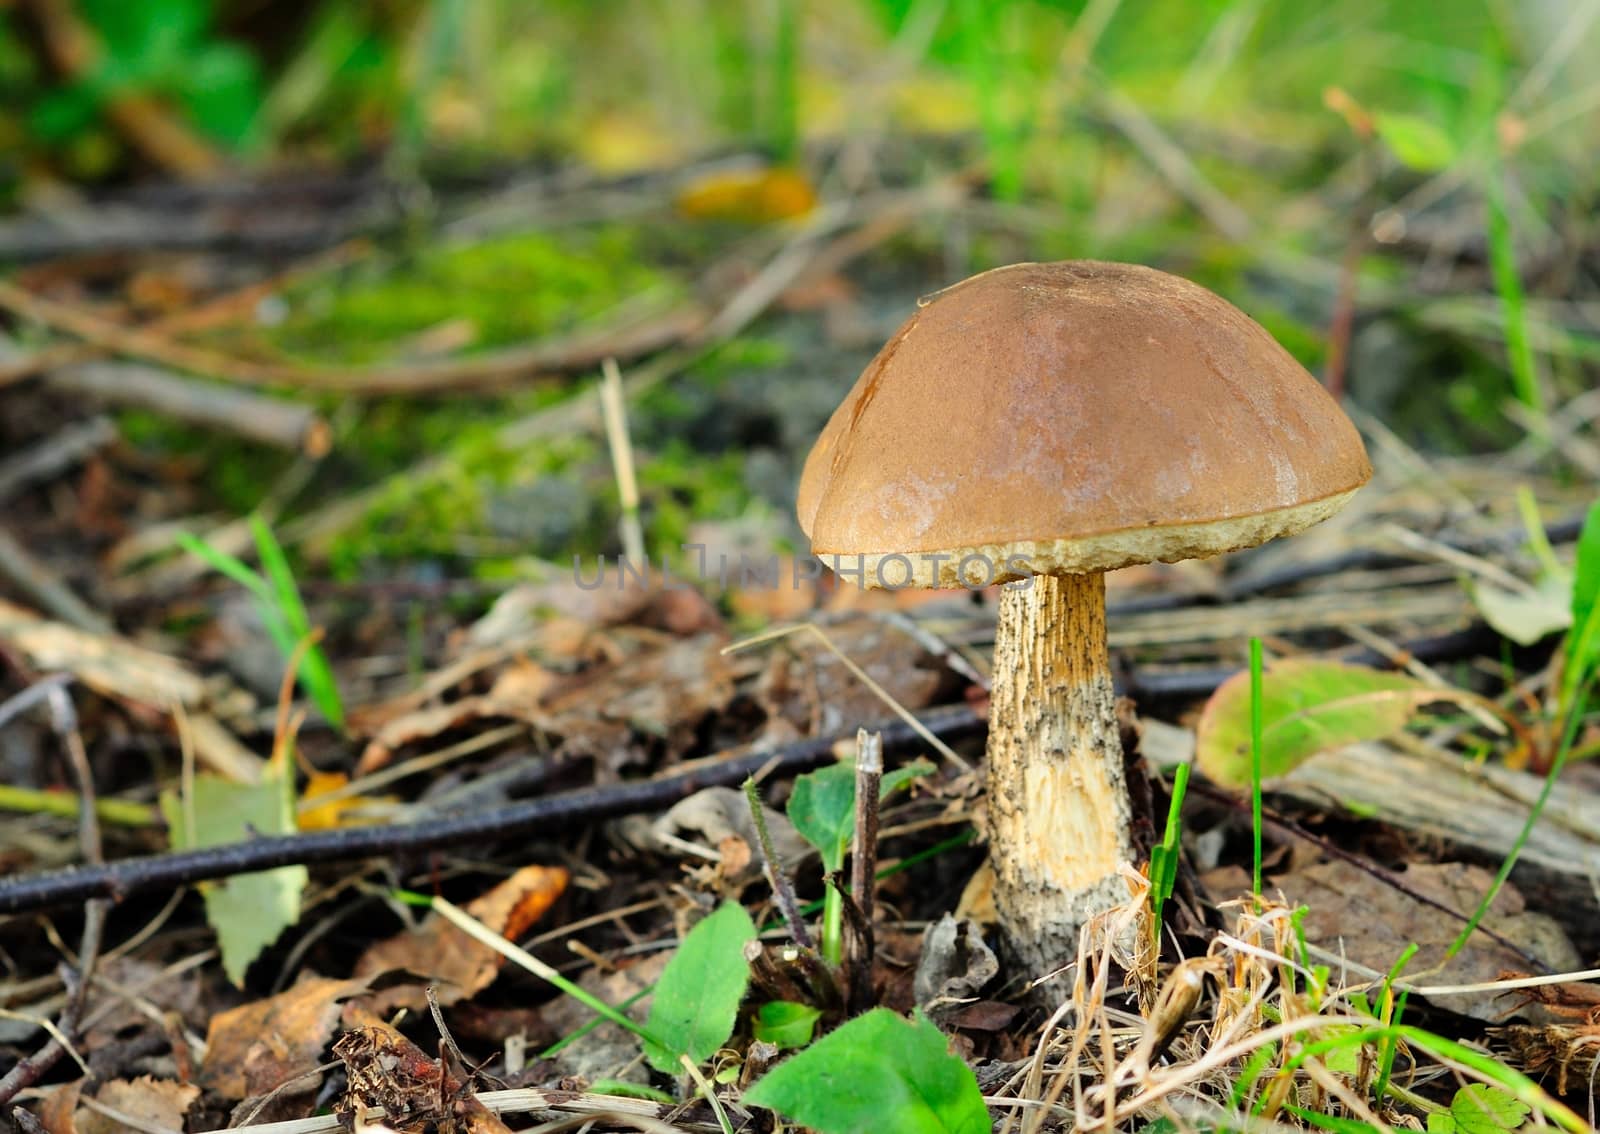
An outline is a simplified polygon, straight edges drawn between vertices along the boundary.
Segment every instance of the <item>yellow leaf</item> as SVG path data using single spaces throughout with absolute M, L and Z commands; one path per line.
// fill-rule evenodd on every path
M 691 218 L 763 223 L 803 216 L 817 205 L 816 193 L 810 184 L 798 171 L 785 167 L 771 167 L 766 169 L 716 173 L 705 176 L 690 184 L 679 194 L 677 205 L 680 212 Z
M 331 829 L 354 824 L 348 817 L 349 813 L 376 803 L 393 802 L 394 796 L 381 797 L 354 795 L 346 796 L 333 794 L 342 791 L 349 783 L 349 777 L 343 772 L 319 772 L 311 774 L 301 796 L 301 805 L 297 819 L 298 828 L 303 831 Z M 307 806 L 323 796 L 335 796 L 325 802 L 311 806 Z

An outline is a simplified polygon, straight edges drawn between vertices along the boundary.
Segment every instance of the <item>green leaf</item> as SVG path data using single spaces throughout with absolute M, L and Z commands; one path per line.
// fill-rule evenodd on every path
M 680 1056 L 685 1055 L 698 1064 L 718 1050 L 731 1036 L 749 976 L 743 947 L 757 935 L 748 913 L 738 903 L 726 902 L 692 929 L 666 967 L 657 984 L 645 1029 L 661 1043 L 645 1043 L 645 1056 L 656 1070 L 669 1074 L 681 1073 Z
M 311 633 L 309 618 L 286 556 L 265 521 L 257 514 L 251 514 L 249 521 L 262 565 L 271 588 L 272 604 L 288 627 L 292 638 L 289 653 Z M 298 675 L 306 691 L 330 723 L 343 730 L 344 716 L 332 669 L 320 647 L 314 644 L 304 651 Z
M 1426 705 L 1439 702 L 1478 703 L 1477 697 L 1462 691 L 1429 685 L 1409 676 L 1318 660 L 1295 660 L 1276 663 L 1263 674 L 1262 695 L 1263 731 L 1262 776 L 1271 777 L 1285 774 L 1316 753 L 1365 740 L 1376 740 L 1399 731 Z M 1250 689 L 1248 672 L 1241 672 L 1224 683 L 1208 702 L 1197 727 L 1196 762 L 1206 775 L 1222 785 L 1241 786 L 1250 784 Z
M 99 102 L 92 91 L 83 84 L 73 84 L 58 90 L 45 92 L 38 97 L 27 112 L 28 131 L 46 142 L 66 142 L 95 123 L 99 110 Z
M 963 1060 L 948 1051 L 946 1037 L 922 1015 L 911 1021 L 880 1007 L 850 1021 L 772 1070 L 746 1092 L 743 1102 L 779 1112 L 791 1120 L 824 1134 L 989 1134 L 992 1125 L 974 1076 Z
M 822 1011 L 810 1005 L 788 1001 L 771 1001 L 761 1005 L 756 1014 L 753 1030 L 756 1039 L 773 1044 L 782 1049 L 803 1047 L 811 1041 L 817 1021 Z
M 826 872 L 842 870 L 844 857 L 853 835 L 855 818 L 855 766 L 849 763 L 837 763 L 796 778 L 787 810 L 788 817 L 800 834 L 819 851 Z M 919 761 L 883 774 L 880 783 L 880 800 L 914 777 L 930 773 L 934 769 L 926 761 Z
M 1471 598 L 1488 624 L 1501 635 L 1523 646 L 1531 646 L 1550 634 L 1566 629 L 1573 624 L 1572 606 L 1573 600 L 1571 581 L 1562 575 L 1549 574 L 1542 577 L 1531 591 L 1513 591 L 1480 581 L 1470 587 Z
M 1507 1134 L 1518 1129 L 1531 1113 L 1531 1107 L 1500 1087 L 1489 1084 L 1473 1083 L 1458 1090 L 1451 1104 L 1450 1115 L 1454 1122 L 1456 1134 Z
M 247 140 L 255 121 L 261 99 L 259 72 L 254 56 L 236 43 L 216 42 L 193 54 L 185 71 L 183 89 L 185 100 L 197 126 L 208 135 L 233 145 L 239 145 Z
M 1419 172 L 1435 172 L 1451 165 L 1459 152 L 1456 143 L 1444 130 L 1428 119 L 1412 114 L 1380 112 L 1373 117 L 1377 133 L 1396 158 L 1404 165 Z
M 1600 500 L 1587 513 L 1578 541 L 1571 599 L 1572 630 L 1568 637 L 1563 681 L 1565 701 L 1569 701 L 1586 677 L 1600 662 Z
M 256 836 L 288 834 L 295 830 L 290 776 L 270 768 L 258 784 L 242 784 L 207 775 L 195 777 L 193 806 L 186 808 L 176 792 L 163 792 L 159 803 L 170 830 L 173 849 L 190 849 L 244 841 Z M 201 884 L 208 920 L 217 935 L 225 973 L 237 985 L 242 984 L 248 966 L 300 916 L 301 896 L 310 876 L 305 866 L 288 866 Z M 194 830 L 189 829 L 186 816 L 193 814 Z

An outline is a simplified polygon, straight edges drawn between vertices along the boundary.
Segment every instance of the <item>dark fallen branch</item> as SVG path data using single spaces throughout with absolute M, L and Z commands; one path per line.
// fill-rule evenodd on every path
M 848 731 L 767 749 L 737 748 L 651 779 L 557 793 L 487 811 L 448 815 L 414 823 L 304 833 L 93 866 L 82 866 L 0 880 L 0 915 L 103 897 L 121 899 L 137 893 L 289 865 L 351 861 L 385 854 L 424 851 L 536 831 L 547 835 L 618 816 L 662 809 L 706 786 L 734 786 L 762 769 L 799 773 L 832 760 L 834 746 L 855 736 Z M 1118 677 L 1119 691 L 1143 700 L 1192 699 L 1209 695 L 1237 669 L 1210 668 L 1171 672 L 1131 672 Z M 1500 642 L 1497 634 L 1479 622 L 1465 630 L 1400 644 L 1403 654 L 1428 663 L 1473 656 Z M 987 730 L 983 716 L 967 705 L 928 709 L 919 718 L 932 734 L 946 741 L 978 736 Z M 922 742 L 905 723 L 897 719 L 870 727 L 882 732 L 886 754 L 915 750 Z M 1341 655 L 1348 663 L 1388 669 L 1392 659 L 1364 648 Z
M 833 745 L 855 738 L 853 729 L 839 734 L 807 739 L 775 748 L 738 749 L 652 779 L 576 790 L 512 804 L 498 809 L 450 815 L 416 823 L 310 832 L 183 852 L 78 867 L 0 880 L 0 915 L 103 897 L 119 899 L 150 890 L 167 890 L 201 881 L 289 865 L 349 861 L 387 854 L 422 851 L 535 832 L 544 836 L 627 814 L 662 809 L 706 786 L 733 786 L 766 767 L 798 772 L 833 760 Z M 946 741 L 981 734 L 986 726 L 976 711 L 964 705 L 926 711 L 921 718 L 928 729 Z M 905 723 L 897 720 L 872 726 L 883 733 L 885 752 L 913 751 L 923 743 Z

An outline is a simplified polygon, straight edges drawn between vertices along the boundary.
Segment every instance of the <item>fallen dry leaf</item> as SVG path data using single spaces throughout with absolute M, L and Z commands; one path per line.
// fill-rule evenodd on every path
M 570 571 L 549 582 L 520 584 L 502 594 L 483 617 L 469 629 L 464 645 L 471 650 L 528 640 L 544 624 L 559 621 L 567 624 L 562 633 L 570 639 L 578 626 L 585 632 L 626 624 L 653 626 L 682 636 L 721 628 L 721 621 L 710 601 L 696 590 L 684 588 L 681 579 L 670 590 L 656 571 L 646 580 L 619 573 L 616 563 L 610 562 L 601 579 L 591 563 L 581 569 L 587 584 L 580 586 Z
M 793 634 L 761 651 L 745 651 L 765 658 L 765 668 L 754 693 L 771 716 L 787 722 L 801 735 L 824 735 L 847 730 L 891 716 L 891 708 L 811 632 Z M 914 637 L 888 622 L 867 614 L 824 624 L 823 629 L 835 647 L 859 667 L 892 698 L 909 711 L 931 705 L 946 680 L 946 671 Z
M 1307 940 L 1371 968 L 1385 972 L 1410 941 L 1420 946 L 1405 973 L 1406 979 L 1436 985 L 1494 981 L 1502 971 L 1527 965 L 1517 953 L 1478 933 L 1459 954 L 1446 962 L 1444 954 L 1465 923 L 1403 893 L 1345 861 L 1327 861 L 1274 879 L 1291 903 L 1309 906 L 1303 925 Z M 1580 967 L 1576 951 L 1552 918 L 1526 911 L 1521 894 L 1509 884 L 1501 889 L 1482 924 L 1558 972 Z M 1408 887 L 1455 910 L 1470 914 L 1493 879 L 1483 868 L 1458 863 L 1412 863 L 1400 876 Z M 1485 993 L 1442 998 L 1441 1006 L 1482 1020 L 1501 1022 L 1519 1009 L 1517 997 Z
M 470 998 L 493 982 L 505 960 L 499 953 L 469 936 L 438 915 L 430 913 L 416 932 L 403 933 L 372 945 L 354 965 L 357 978 L 394 970 L 405 970 L 427 978 L 433 985 L 440 1005 L 449 1005 Z M 537 922 L 565 890 L 569 874 L 563 868 L 534 865 L 524 868 L 464 907 L 471 916 L 508 939 L 515 940 Z M 420 1009 L 427 1003 L 423 988 L 401 986 L 378 992 L 361 1000 L 364 1007 L 382 1017 L 401 1007 Z
M 564 677 L 511 677 L 521 666 L 503 672 L 491 692 L 418 708 L 386 720 L 370 741 L 357 764 L 356 773 L 366 775 L 389 763 L 398 749 L 477 720 L 495 718 L 522 721 L 548 735 L 561 738 L 554 756 L 615 754 L 606 764 L 617 768 L 631 762 L 631 734 L 665 743 L 667 757 L 679 755 L 697 741 L 699 725 L 710 715 L 721 711 L 734 696 L 736 679 L 755 671 L 759 663 L 745 656 L 720 654 L 725 639 L 719 634 L 701 634 L 685 639 L 650 631 L 634 631 L 634 648 L 612 664 L 599 663 Z
M 106 1107 L 125 1115 L 147 1128 L 182 1131 L 189 1108 L 200 1096 L 200 1087 L 146 1075 L 134 1080 L 117 1079 L 104 1082 L 89 1097 Z M 39 1105 L 34 1115 L 48 1134 L 120 1134 L 131 1126 L 82 1103 L 85 1079 L 57 1086 Z
M 39 1104 L 34 1115 L 49 1134 L 77 1134 L 74 1118 L 84 1081 L 77 1080 L 59 1086 L 49 1092 Z
M 230 1100 L 261 1094 L 317 1065 L 339 1022 L 342 1001 L 366 991 L 369 982 L 360 979 L 340 980 L 304 975 L 294 986 L 282 993 L 217 1014 L 208 1029 L 206 1057 L 197 1080 L 202 1087 Z
M 676 206 L 685 216 L 696 219 L 734 220 L 749 223 L 761 223 L 803 216 L 816 206 L 818 196 L 809 181 L 800 173 L 787 167 L 776 166 L 763 169 L 749 170 L 717 171 L 703 175 L 685 186 L 677 196 Z
M 94 1095 L 96 1101 L 150 1127 L 167 1130 L 182 1130 L 188 1110 L 201 1093 L 199 1087 L 146 1075 L 134 1080 L 112 1080 L 104 1083 Z M 75 1117 L 77 1134 L 122 1134 L 130 1125 L 85 1107 L 80 1107 Z

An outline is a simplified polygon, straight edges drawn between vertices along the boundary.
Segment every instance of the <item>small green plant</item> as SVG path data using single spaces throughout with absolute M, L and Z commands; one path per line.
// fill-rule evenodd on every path
M 842 870 L 853 833 L 856 804 L 855 768 L 853 764 L 838 763 L 797 778 L 787 809 L 788 817 L 800 835 L 819 851 L 826 875 L 835 876 Z M 825 894 L 820 947 L 823 958 L 837 967 L 842 961 L 843 897 L 835 885 L 830 884 Z M 931 763 L 919 762 L 885 773 L 881 779 L 880 800 L 916 776 L 928 774 L 933 770 Z
M 789 1001 L 771 1001 L 760 1005 L 753 1022 L 753 1032 L 756 1039 L 773 1044 L 781 1049 L 802 1048 L 811 1042 L 821 1011 L 811 1005 Z
M 1184 762 L 1176 767 L 1167 818 L 1161 842 L 1151 849 L 1149 875 L 1152 912 L 1152 928 L 1155 944 L 1159 946 L 1164 904 L 1171 896 L 1175 887 L 1181 840 L 1181 810 L 1192 766 Z
M 655 1070 L 671 1074 L 682 1073 L 685 1059 L 696 1066 L 717 1051 L 731 1037 L 750 974 L 743 949 L 757 934 L 753 923 L 741 904 L 727 902 L 697 924 L 685 938 L 658 980 L 646 1024 L 645 1055 Z
M 335 729 L 344 729 L 344 711 L 332 669 L 322 649 L 315 643 L 307 612 L 287 559 L 267 524 L 258 514 L 250 516 L 250 525 L 264 574 L 190 533 L 180 532 L 177 537 L 180 546 L 244 588 L 255 598 L 262 623 L 285 659 L 292 659 L 305 642 L 297 674 L 300 686 Z
M 1572 622 L 1565 644 L 1560 703 L 1561 712 L 1568 715 L 1581 712 L 1583 703 L 1578 693 L 1581 688 L 1592 683 L 1600 666 L 1600 500 L 1588 510 L 1578 541 L 1570 602 Z
M 238 783 L 207 774 L 187 779 L 182 792 L 164 791 L 159 806 L 167 823 L 173 850 L 188 850 L 240 842 L 253 837 L 284 835 L 295 832 L 294 774 L 287 755 L 291 741 L 283 741 L 258 783 Z M 309 872 L 304 865 L 290 865 L 201 884 L 207 920 L 216 933 L 225 973 L 235 985 L 242 985 L 250 964 L 290 926 L 298 921 Z
M 920 1015 L 909 1021 L 887 1009 L 879 1008 L 853 1019 L 772 1070 L 745 1092 L 743 1102 L 775 1111 L 822 1134 L 988 1134 L 991 1120 L 972 1071 L 961 1058 L 949 1052 L 946 1038 L 932 1022 Z
M 430 908 L 461 930 L 590 1008 L 597 1016 L 630 1031 L 642 1041 L 646 1058 L 657 1071 L 675 1075 L 695 1068 L 727 1042 L 733 1031 L 750 976 L 743 949 L 757 934 L 748 914 L 739 903 L 726 902 L 689 931 L 654 987 L 650 1013 L 642 1025 L 444 899 L 398 890 L 395 895 L 409 904 Z M 580 1031 L 544 1053 L 548 1056 L 576 1038 Z
M 243 149 L 256 136 L 256 112 L 262 96 L 259 69 L 255 56 L 244 46 L 216 35 L 212 0 L 84 0 L 78 5 L 84 20 L 103 48 L 92 66 L 63 87 L 42 97 L 33 108 L 29 126 L 43 140 L 65 143 L 92 125 L 111 102 L 129 95 L 153 96 L 176 105 L 208 136 Z
M 1498 1086 L 1478 1083 L 1466 1085 L 1457 1091 L 1448 1110 L 1431 1112 L 1428 1117 L 1428 1134 L 1504 1134 L 1519 1129 L 1532 1112 L 1532 1107 Z

